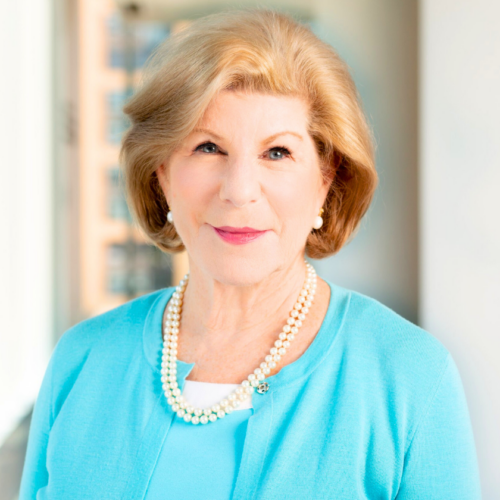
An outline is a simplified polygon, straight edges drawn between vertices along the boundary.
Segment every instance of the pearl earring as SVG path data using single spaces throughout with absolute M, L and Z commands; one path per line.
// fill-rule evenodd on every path
M 322 227 L 323 223 L 323 219 L 321 216 L 324 211 L 324 210 L 322 207 L 318 216 L 316 216 L 313 226 L 314 229 L 318 229 Z
M 167 218 L 168 222 L 173 223 L 173 215 L 171 211 L 168 211 L 167 216 Z

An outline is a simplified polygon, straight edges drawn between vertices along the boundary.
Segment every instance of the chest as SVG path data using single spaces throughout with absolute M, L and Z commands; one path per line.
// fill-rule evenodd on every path
M 234 441 L 241 449 L 238 467 L 234 469 L 232 498 L 237 500 L 287 498 L 301 498 L 392 499 L 403 467 L 404 436 L 396 431 L 399 423 L 387 419 L 387 411 L 375 401 L 370 402 L 368 394 L 345 391 L 336 373 L 320 373 L 281 391 L 252 396 L 253 412 L 248 418 L 245 431 Z M 161 393 L 150 392 L 148 396 L 128 392 L 120 396 L 112 390 L 102 389 L 92 394 L 86 391 L 83 398 L 76 393 L 65 402 L 50 434 L 48 461 L 50 499 L 88 498 L 141 500 L 145 498 L 151 478 L 162 462 L 158 459 L 167 444 L 175 416 Z M 195 469 L 212 457 L 206 450 L 200 449 L 196 456 L 190 456 Z M 226 465 L 222 456 L 217 462 L 213 461 L 210 466 L 223 470 Z M 178 481 L 190 479 L 177 476 Z

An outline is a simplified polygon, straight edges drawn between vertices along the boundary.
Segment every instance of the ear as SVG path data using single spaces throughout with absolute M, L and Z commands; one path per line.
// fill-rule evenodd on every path
M 157 177 L 158 181 L 166 199 L 168 205 L 170 183 L 169 180 L 168 169 L 164 163 L 156 169 L 155 174 Z
M 328 170 L 328 175 L 322 177 L 322 180 L 320 188 L 320 196 L 324 197 L 325 199 L 329 191 L 335 177 L 335 172 L 331 169 Z

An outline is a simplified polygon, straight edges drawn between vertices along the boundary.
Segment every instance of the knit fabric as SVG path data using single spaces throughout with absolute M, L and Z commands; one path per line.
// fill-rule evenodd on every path
M 197 498 L 250 500 L 311 499 L 481 500 L 475 444 L 462 382 L 454 360 L 440 341 L 376 300 L 325 280 L 331 288 L 330 306 L 319 331 L 304 354 L 267 379 L 270 388 L 265 394 L 253 393 L 251 414 L 238 429 L 236 412 L 217 422 L 195 426 L 177 417 L 163 395 L 160 378 L 163 312 L 175 288 L 162 289 L 131 301 L 108 312 L 76 324 L 61 337 L 53 353 L 34 408 L 19 500 L 145 499 Z M 205 432 L 215 441 L 226 425 L 231 431 L 235 448 L 231 450 L 227 440 L 221 453 L 210 453 L 218 443 L 198 437 Z M 181 389 L 194 364 L 178 360 L 178 382 Z M 206 471 L 224 476 L 224 481 L 209 481 Z M 169 481 L 157 481 L 156 474 L 168 474 Z M 171 466 L 175 475 L 164 469 Z

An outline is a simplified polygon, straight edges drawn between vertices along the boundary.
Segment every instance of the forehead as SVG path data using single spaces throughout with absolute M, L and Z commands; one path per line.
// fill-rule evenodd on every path
M 275 131 L 279 128 L 295 129 L 302 132 L 306 130 L 308 119 L 308 109 L 304 100 L 295 96 L 284 96 L 234 90 L 224 90 L 212 99 L 198 125 L 202 127 L 222 127 L 231 130 L 254 129 L 267 133 Z

